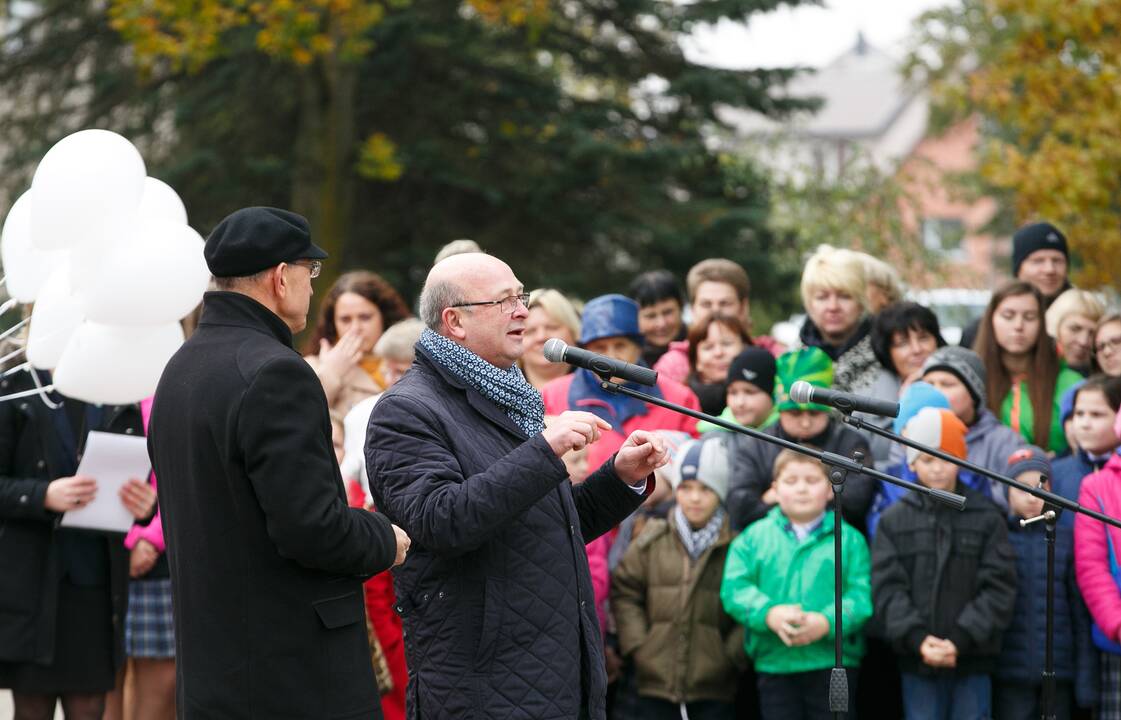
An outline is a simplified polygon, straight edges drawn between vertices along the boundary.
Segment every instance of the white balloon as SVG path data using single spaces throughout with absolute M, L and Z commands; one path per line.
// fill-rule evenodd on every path
M 27 191 L 18 198 L 10 210 L 0 233 L 0 258 L 2 258 L 6 289 L 9 295 L 22 303 L 34 302 L 49 274 L 64 259 L 63 254 L 57 251 L 44 251 L 34 246 L 31 240 L 31 192 Z
M 49 276 L 42 288 L 32 311 L 26 354 L 27 358 L 34 367 L 41 369 L 52 369 L 56 367 L 64 350 L 83 319 L 82 311 L 78 300 L 72 292 L 70 281 L 70 270 L 68 261 L 63 261 Z
M 80 293 L 85 316 L 93 322 L 133 326 L 162 324 L 178 320 L 190 313 L 201 301 L 210 279 L 210 273 L 203 255 L 204 243 L 200 235 L 188 226 L 149 215 L 137 215 L 131 230 L 105 259 L 103 264 Z
M 118 231 L 121 224 L 140 204 L 146 171 L 142 157 L 132 143 L 118 134 L 103 130 L 83 130 L 63 138 L 49 150 L 37 167 L 32 183 L 33 190 L 31 216 L 32 240 L 41 249 L 59 249 L 80 245 L 102 245 Z
M 140 214 L 166 219 L 181 225 L 186 225 L 188 221 L 186 208 L 178 194 L 167 184 L 153 177 L 146 177 L 144 181 L 144 187 L 138 210 Z
M 177 322 L 150 327 L 129 327 L 108 325 L 86 321 L 82 323 L 68 344 L 53 374 L 55 389 L 64 395 L 92 403 L 107 404 L 121 404 L 137 402 L 153 395 L 161 375 L 168 361 L 184 341 L 183 331 Z

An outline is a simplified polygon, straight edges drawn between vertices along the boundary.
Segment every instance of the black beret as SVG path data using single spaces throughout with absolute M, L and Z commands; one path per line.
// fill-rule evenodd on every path
M 249 207 L 235 211 L 220 222 L 210 234 L 205 243 L 204 256 L 211 273 L 216 277 L 238 277 L 251 275 L 281 263 L 302 259 L 322 259 L 327 257 L 327 253 L 311 242 L 309 223 L 303 216 L 289 211 L 268 207 Z

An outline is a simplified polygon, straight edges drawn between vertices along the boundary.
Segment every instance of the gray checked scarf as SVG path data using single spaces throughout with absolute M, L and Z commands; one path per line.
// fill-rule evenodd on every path
M 419 343 L 435 360 L 486 398 L 498 405 L 527 436 L 532 438 L 544 430 L 544 404 L 540 392 L 528 383 L 520 369 L 516 365 L 504 370 L 486 361 L 466 348 L 431 330 L 426 328 L 421 335 Z
M 717 541 L 726 513 L 722 507 L 718 507 L 706 525 L 699 529 L 694 530 L 678 505 L 674 509 L 674 518 L 678 534 L 690 558 L 695 561 Z

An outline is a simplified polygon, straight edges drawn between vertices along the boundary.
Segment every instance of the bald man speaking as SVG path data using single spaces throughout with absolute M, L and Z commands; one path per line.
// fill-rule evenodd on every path
M 510 718 L 571 720 L 604 718 L 606 681 L 600 633 L 584 546 L 635 510 L 654 486 L 653 471 L 668 460 L 663 442 L 642 430 L 632 434 L 620 450 L 582 484 L 572 487 L 561 455 L 595 441 L 607 425 L 591 413 L 567 412 L 545 424 L 543 400 L 514 363 L 522 355 L 528 296 L 509 266 L 492 256 L 476 253 L 449 257 L 432 268 L 421 295 L 420 312 L 426 325 L 412 370 L 376 404 L 367 433 L 366 460 L 376 506 L 409 534 L 413 542 L 408 560 L 395 571 L 398 606 L 404 625 L 409 675 L 408 701 L 417 718 Z

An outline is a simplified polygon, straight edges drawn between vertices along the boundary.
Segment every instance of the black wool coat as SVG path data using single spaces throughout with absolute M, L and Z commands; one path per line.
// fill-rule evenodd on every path
M 173 590 L 176 628 L 177 706 L 180 718 L 380 718 L 379 699 L 370 661 L 361 580 L 392 565 L 397 548 L 392 527 L 385 517 L 348 507 L 333 449 L 327 402 L 317 376 L 293 348 L 290 330 L 274 313 L 245 295 L 228 292 L 207 292 L 198 329 L 169 362 L 156 391 L 149 429 L 149 447 L 157 478 Z
M 63 562 L 58 542 L 59 526 L 63 516 L 44 508 L 47 487 L 53 479 L 73 475 L 77 460 L 77 448 L 71 447 L 58 429 L 55 416 L 66 412 L 64 408 L 50 409 L 36 395 L 0 403 L 0 662 L 52 664 L 54 656 L 59 588 L 63 580 Z M 108 580 L 114 637 L 113 660 L 118 667 L 124 662 L 124 622 L 127 605 L 128 557 L 121 534 L 90 534 L 106 546 L 109 574 Z M 144 427 L 137 405 L 104 406 L 101 423 L 92 430 L 141 435 Z M 0 382 L 0 396 L 35 388 L 30 374 L 21 373 Z M 50 396 L 55 403 L 67 401 L 53 392 Z M 41 384 L 49 384 L 49 378 L 41 377 Z
M 366 460 L 375 505 L 407 531 L 414 542 L 407 561 L 394 571 L 409 673 L 408 718 L 574 720 L 581 717 L 604 719 L 606 682 L 600 633 L 584 545 L 629 515 L 644 499 L 614 473 L 613 458 L 573 488 L 563 465 L 540 434 L 528 439 L 501 409 L 438 364 L 418 344 L 416 361 L 409 372 L 377 402 L 367 432 Z M 647 491 L 653 490 L 653 476 L 647 479 Z
M 994 670 L 1004 632 L 1012 620 L 1017 589 L 1016 560 L 1008 538 L 1006 519 L 1001 509 L 984 496 L 959 483 L 953 491 L 966 497 L 965 509 L 958 511 L 911 491 L 885 511 L 878 525 L 872 547 L 871 579 L 875 614 L 897 653 L 899 666 L 902 671 L 927 675 L 990 673 Z M 957 666 L 954 670 L 936 669 L 921 662 L 920 646 L 927 634 L 951 640 L 958 649 Z

